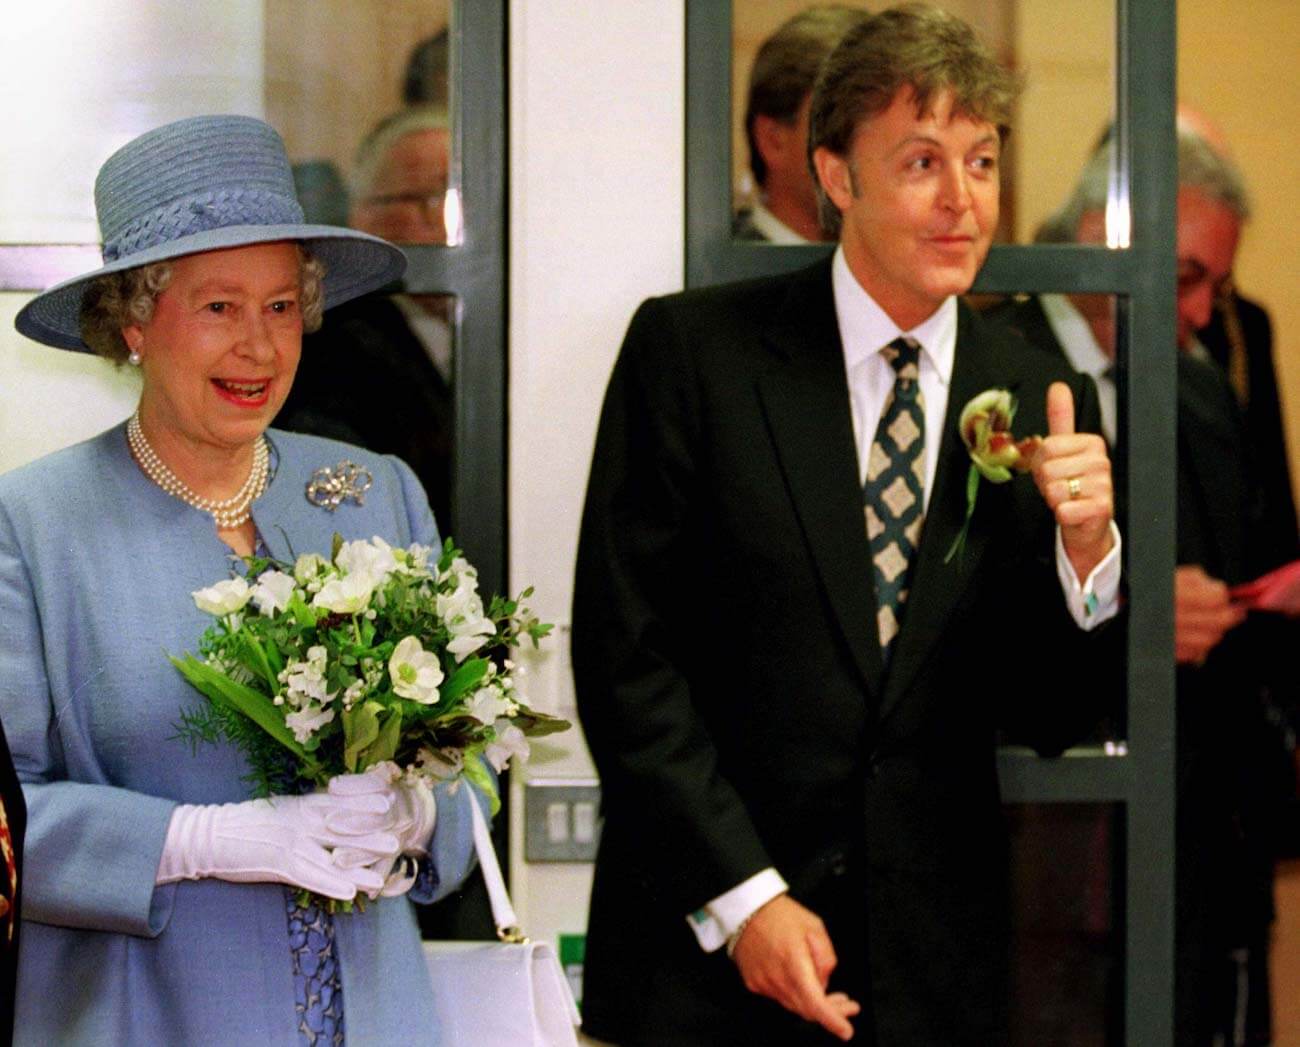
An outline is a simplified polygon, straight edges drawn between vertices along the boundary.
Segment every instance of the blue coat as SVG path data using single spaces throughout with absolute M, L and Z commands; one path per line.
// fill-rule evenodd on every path
M 190 593 L 230 574 L 230 551 L 217 538 L 212 520 L 152 485 L 130 458 L 122 425 L 0 477 L 0 710 L 29 808 L 16 1017 L 16 1043 L 297 1045 L 284 890 L 279 884 L 235 884 L 209 879 L 156 887 L 154 882 L 170 814 L 177 803 L 213 804 L 247 799 L 246 764 L 233 747 L 206 745 L 194 752 L 175 736 L 180 712 L 205 701 L 182 680 L 165 655 L 193 651 L 210 618 L 195 607 Z M 328 440 L 272 431 L 274 477 L 253 511 L 258 533 L 277 559 L 311 551 L 328 555 L 332 535 L 437 544 L 436 525 L 416 478 L 401 461 Z M 348 1045 L 438 1042 L 414 907 L 407 899 L 383 899 L 363 913 L 335 918 Z M 440 896 L 457 886 L 472 865 L 469 788 L 440 796 L 433 849 Z M 365 466 L 375 479 L 362 508 L 349 501 L 332 513 L 307 502 L 304 489 L 313 471 L 346 458 Z

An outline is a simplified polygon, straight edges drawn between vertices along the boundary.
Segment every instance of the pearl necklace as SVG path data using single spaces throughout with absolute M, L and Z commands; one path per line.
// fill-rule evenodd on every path
M 266 489 L 269 473 L 269 451 L 266 439 L 259 435 L 254 447 L 253 465 L 247 479 L 236 494 L 224 500 L 209 499 L 198 494 L 178 477 L 158 456 L 144 435 L 137 411 L 129 420 L 127 426 L 127 438 L 132 455 L 146 476 L 165 492 L 194 508 L 212 515 L 219 530 L 230 530 L 241 526 L 251 519 L 251 505 Z

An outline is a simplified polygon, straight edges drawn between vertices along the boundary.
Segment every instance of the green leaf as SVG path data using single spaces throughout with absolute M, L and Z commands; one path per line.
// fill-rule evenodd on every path
M 278 691 L 279 685 L 276 671 L 272 668 L 265 649 L 256 637 L 246 630 L 241 635 L 243 639 L 245 651 L 252 656 L 257 669 L 266 680 L 272 693 Z
M 362 753 L 374 743 L 379 736 L 380 727 L 378 716 L 384 707 L 375 701 L 365 701 L 342 713 L 345 745 L 344 756 L 344 765 L 347 771 L 356 772 L 359 768 L 359 760 Z
M 490 799 L 490 813 L 493 817 L 500 811 L 501 803 L 495 777 L 480 754 L 466 756 L 463 770 L 464 776 Z
M 310 628 L 314 627 L 318 619 L 315 610 L 306 603 L 298 593 L 294 593 L 287 608 L 298 625 Z
M 274 681 L 272 685 L 273 690 L 278 690 L 279 685 L 278 674 L 285 668 L 285 663 L 277 645 L 273 642 L 268 642 L 264 647 L 264 653 L 272 671 L 272 677 Z
M 478 685 L 487 675 L 490 663 L 486 659 L 472 658 L 463 663 L 439 689 L 440 697 L 439 705 L 447 705 Z
M 570 722 L 562 718 L 521 707 L 519 712 L 510 721 L 522 730 L 528 737 L 540 737 L 561 732 L 568 729 L 572 726 Z
M 959 532 L 946 554 L 943 561 L 946 565 L 956 556 L 959 560 L 964 552 L 965 543 L 975 508 L 981 474 L 979 468 L 973 464 L 969 471 L 966 490 L 967 498 L 967 507 L 965 519 Z
M 335 562 L 342 548 L 344 541 L 340 533 L 335 532 L 332 537 L 330 562 Z
M 378 730 L 377 737 L 361 756 L 358 762 L 358 769 L 362 770 L 375 764 L 394 758 L 401 739 L 402 716 L 400 708 L 391 708 L 388 712 Z
M 316 764 L 285 724 L 283 717 L 267 696 L 245 685 L 232 680 L 188 653 L 182 660 L 169 655 L 169 660 L 194 687 L 211 700 L 228 705 L 253 722 L 307 765 L 309 775 Z

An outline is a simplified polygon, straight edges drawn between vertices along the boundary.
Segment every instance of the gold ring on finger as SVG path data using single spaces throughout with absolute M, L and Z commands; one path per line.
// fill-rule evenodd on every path
M 1074 500 L 1081 497 L 1081 481 L 1079 476 L 1074 476 L 1067 479 L 1066 483 L 1069 499 Z

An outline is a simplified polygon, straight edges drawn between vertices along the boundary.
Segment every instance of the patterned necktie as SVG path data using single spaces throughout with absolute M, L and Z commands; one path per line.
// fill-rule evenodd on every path
M 900 628 L 903 607 L 907 599 L 909 573 L 919 541 L 924 513 L 924 406 L 918 382 L 920 345 L 902 336 L 881 351 L 896 373 L 894 388 L 887 398 L 870 451 L 863 494 L 866 525 L 872 553 L 878 608 L 877 622 L 882 653 L 887 665 L 892 644 Z

